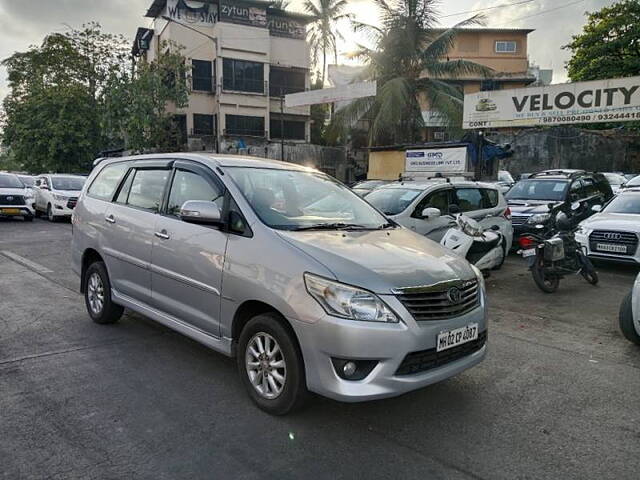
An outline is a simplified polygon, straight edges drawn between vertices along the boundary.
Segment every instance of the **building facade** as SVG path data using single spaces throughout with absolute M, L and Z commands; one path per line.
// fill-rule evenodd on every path
M 191 150 L 238 151 L 265 148 L 271 143 L 284 141 L 289 142 L 308 143 L 310 135 L 310 107 L 286 108 L 283 99 L 284 95 L 310 89 L 310 51 L 306 39 L 306 27 L 309 17 L 272 7 L 270 2 L 221 0 L 154 0 L 145 16 L 153 19 L 151 27 L 138 29 L 133 48 L 133 54 L 143 61 L 152 61 L 157 58 L 166 40 L 174 42 L 183 48 L 182 53 L 191 68 L 189 106 L 173 112 Z
M 468 75 L 456 78 L 442 78 L 453 84 L 458 85 L 463 93 L 473 93 L 481 91 L 520 88 L 528 86 L 537 80 L 536 76 L 529 71 L 528 49 L 528 35 L 534 30 L 528 29 L 465 28 L 456 36 L 453 47 L 447 54 L 448 60 L 468 60 L 493 69 L 493 75 L 489 78 L 485 78 L 479 75 Z M 437 112 L 433 111 L 425 99 L 421 99 L 422 113 L 426 125 L 425 140 L 430 141 L 439 141 L 448 140 L 446 124 Z

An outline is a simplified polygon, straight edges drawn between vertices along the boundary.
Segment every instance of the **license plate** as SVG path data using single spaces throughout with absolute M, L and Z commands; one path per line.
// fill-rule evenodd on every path
M 599 251 L 609 252 L 616 253 L 621 253 L 626 254 L 627 252 L 627 248 L 625 245 L 603 244 L 600 243 L 596 244 L 596 250 Z
M 478 324 L 471 324 L 464 327 L 453 330 L 440 332 L 437 338 L 437 352 L 449 349 L 469 342 L 478 339 Z
M 537 255 L 536 254 L 536 249 L 534 248 L 532 249 L 527 249 L 522 251 L 522 257 L 525 258 L 533 256 Z
M 20 215 L 21 213 L 20 209 L 6 208 L 2 209 L 0 209 L 0 213 L 2 213 L 6 215 Z

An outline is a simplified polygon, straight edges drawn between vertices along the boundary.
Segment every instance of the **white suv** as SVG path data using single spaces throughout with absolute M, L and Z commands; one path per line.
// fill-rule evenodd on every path
M 36 214 L 45 213 L 49 221 L 53 222 L 63 218 L 70 218 L 76 205 L 79 196 L 87 178 L 81 176 L 49 174 L 39 176 L 36 182 L 36 189 L 35 204 Z
M 476 220 L 485 228 L 498 226 L 506 242 L 506 253 L 510 250 L 513 239 L 513 228 L 511 222 L 511 213 L 498 185 L 465 181 L 446 182 L 442 180 L 432 180 L 428 181 L 419 181 L 397 182 L 377 188 L 365 197 L 367 201 L 398 223 L 439 243 L 451 224 L 451 214 L 462 213 Z M 423 211 L 427 208 L 434 208 L 440 210 L 440 215 L 423 216 Z
M 33 196 L 30 191 L 16 175 L 8 173 L 0 173 L 0 217 L 12 217 L 21 216 L 27 221 L 32 221 L 35 213 L 32 206 L 33 200 Z

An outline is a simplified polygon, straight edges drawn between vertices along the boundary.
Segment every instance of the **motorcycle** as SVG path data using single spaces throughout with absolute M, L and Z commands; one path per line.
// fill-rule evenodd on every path
M 506 254 L 506 243 L 497 225 L 484 230 L 477 221 L 464 215 L 460 214 L 453 218 L 453 223 L 440 242 L 442 246 L 465 258 L 483 272 L 491 269 L 498 270 L 504 262 Z
M 580 219 L 580 211 L 587 207 L 579 202 L 571 204 L 566 202 L 556 206 L 549 205 L 550 216 L 546 224 L 535 225 L 540 234 L 527 234 L 519 239 L 520 253 L 527 261 L 535 283 L 544 293 L 554 293 L 559 287 L 560 280 L 569 274 L 580 274 L 589 283 L 595 286 L 598 282 L 598 275 L 592 263 L 587 256 L 586 249 L 575 240 L 575 235 Z

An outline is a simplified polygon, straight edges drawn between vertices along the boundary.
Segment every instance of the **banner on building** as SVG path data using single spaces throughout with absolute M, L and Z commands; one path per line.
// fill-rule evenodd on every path
M 477 129 L 530 126 L 631 121 L 640 120 L 640 76 L 627 78 L 582 82 L 519 89 L 488 91 L 465 95 L 464 102 L 463 129 Z
M 167 0 L 167 3 L 165 15 L 171 19 L 176 21 L 181 22 L 194 26 L 213 26 L 218 20 L 218 10 L 217 5 L 208 3 L 186 0 Z
M 405 167 L 405 172 L 434 172 L 449 173 L 466 172 L 466 167 L 467 151 L 466 147 L 455 147 L 451 148 L 432 149 L 416 150 L 406 150 L 405 157 L 406 162 Z
M 377 90 L 377 85 L 376 81 L 361 82 L 353 83 L 337 87 L 313 90 L 302 92 L 289 94 L 285 96 L 285 103 L 286 107 L 291 107 L 304 106 L 318 104 L 333 103 L 371 96 L 376 96 Z

